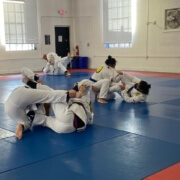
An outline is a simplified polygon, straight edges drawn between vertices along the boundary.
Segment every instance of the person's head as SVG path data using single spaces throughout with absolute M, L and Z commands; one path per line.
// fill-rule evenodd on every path
M 111 58 L 113 57 L 109 55 L 105 62 L 105 64 L 113 68 L 115 68 L 116 64 L 116 59 L 115 58 Z
M 55 58 L 54 54 L 50 53 L 48 53 L 47 56 L 47 61 L 52 65 L 56 64 L 55 63 Z
M 45 60 L 49 60 L 47 58 L 47 54 L 44 54 L 42 58 Z
M 147 82 L 142 80 L 142 81 L 139 82 L 136 87 L 138 91 L 139 91 L 144 94 L 147 95 L 149 94 L 149 90 L 151 87 L 151 85 L 147 83 Z

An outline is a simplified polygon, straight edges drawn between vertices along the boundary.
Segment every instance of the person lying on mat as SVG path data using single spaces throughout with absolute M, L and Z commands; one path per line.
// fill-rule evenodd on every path
M 27 124 L 19 123 L 16 130 L 16 136 L 20 139 L 21 139 L 25 130 L 29 129 L 34 126 L 41 125 L 49 128 L 58 133 L 70 133 L 72 132 L 85 130 L 87 125 L 93 123 L 93 119 L 92 104 L 90 100 L 90 95 L 88 89 L 89 87 L 82 82 L 82 83 L 79 83 L 78 87 L 78 91 L 72 90 L 76 92 L 76 96 L 73 98 L 70 97 L 66 102 L 51 103 L 51 107 L 53 111 L 55 116 L 49 116 L 46 112 L 43 105 L 39 103 L 37 109 L 32 108 L 32 104 L 26 108 L 26 113 L 28 121 L 29 119 L 29 124 Z M 33 77 L 30 72 L 32 70 L 25 69 L 29 71 L 23 71 L 23 79 L 22 81 L 31 88 L 35 88 L 37 90 L 54 91 L 53 89 L 45 85 L 38 83 L 33 79 L 29 79 L 25 74 L 26 74 L 30 77 Z
M 53 52 L 49 52 L 51 53 L 45 54 L 43 55 L 43 59 L 48 61 L 45 68 L 43 68 L 43 72 L 47 74 L 48 75 L 62 75 L 69 76 L 71 75 L 69 71 L 67 69 L 67 65 L 74 59 L 75 55 L 74 51 L 70 54 L 69 52 L 67 56 L 62 58 L 55 53 Z
M 19 138 L 23 137 L 22 136 L 20 132 L 19 134 L 19 129 L 25 128 L 25 129 L 30 127 L 32 123 L 28 120 L 27 115 L 27 110 L 32 108 L 32 107 L 36 109 L 39 105 L 39 104 L 48 103 L 62 103 L 67 104 L 67 101 L 72 98 L 79 97 L 77 92 L 74 90 L 67 90 L 69 91 L 61 90 L 53 90 L 49 91 L 41 89 L 36 89 L 28 88 L 24 86 L 20 86 L 13 90 L 5 102 L 5 111 L 8 116 L 13 120 L 21 124 L 21 126 L 17 126 L 16 136 Z M 40 83 L 37 84 L 41 85 Z M 31 81 L 34 82 L 36 81 Z
M 136 77 L 128 74 L 123 73 L 121 76 L 121 82 L 123 82 L 125 86 L 125 89 L 121 91 L 121 96 L 123 99 L 125 101 L 129 103 L 145 102 L 149 93 L 149 91 L 151 87 L 151 85 L 147 83 L 147 82 Z

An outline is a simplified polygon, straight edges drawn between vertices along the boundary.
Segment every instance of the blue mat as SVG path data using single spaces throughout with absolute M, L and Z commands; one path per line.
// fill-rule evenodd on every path
M 98 180 L 100 179 L 107 180 L 111 179 L 116 180 L 140 180 L 175 163 L 180 161 L 180 90 L 180 79 L 174 78 L 153 77 L 139 76 L 143 79 L 148 81 L 152 86 L 146 103 L 138 103 L 136 104 L 123 102 L 120 96 L 116 94 L 116 99 L 108 101 L 108 104 L 100 104 L 94 100 L 93 94 L 91 94 L 94 110 L 94 124 L 87 127 L 86 131 L 78 133 L 62 134 L 58 134 L 47 128 L 41 127 L 36 127 L 31 131 L 26 131 L 22 140 L 18 140 L 14 136 L 0 139 L 0 149 L 1 153 L 0 160 L 0 180 L 30 180 L 34 179 L 53 180 L 59 179 Z M 4 103 L 11 91 L 15 88 L 23 84 L 20 77 L 0 81 L 0 114 L 1 112 L 0 124 L 1 132 L 14 132 L 17 124 L 8 117 L 4 111 Z M 52 76 L 40 75 L 44 83 L 55 89 L 71 89 L 76 82 L 90 77 L 92 73 L 77 72 L 72 74 L 71 77 L 59 76 Z

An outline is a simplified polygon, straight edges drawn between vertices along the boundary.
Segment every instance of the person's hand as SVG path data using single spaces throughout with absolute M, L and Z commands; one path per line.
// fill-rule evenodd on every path
M 23 83 L 27 84 L 27 83 L 30 79 L 26 76 L 23 76 L 22 81 Z
M 125 84 L 123 81 L 122 84 L 120 86 L 121 90 L 124 90 L 126 85 Z
M 117 72 L 119 75 L 123 75 L 123 72 L 119 70 L 117 70 Z

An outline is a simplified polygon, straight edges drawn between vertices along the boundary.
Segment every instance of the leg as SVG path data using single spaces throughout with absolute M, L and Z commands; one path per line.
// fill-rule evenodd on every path
M 110 80 L 106 79 L 101 79 L 103 80 L 100 80 L 97 82 L 93 84 L 93 88 L 95 88 L 99 89 L 99 96 L 98 101 L 99 103 L 103 103 L 104 104 L 108 102 L 103 99 L 107 99 L 106 98 L 108 92 Z M 95 91 L 96 93 L 95 92 L 95 97 L 97 97 L 97 91 Z
M 58 133 L 70 133 L 75 131 L 74 124 L 73 126 L 74 115 L 72 114 L 66 114 L 62 113 L 60 118 L 48 116 L 42 115 L 44 114 L 38 114 L 38 112 L 35 116 L 35 118 L 33 122 L 33 126 L 41 125 L 45 127 L 47 127 L 54 131 Z
M 65 90 L 55 90 L 51 91 L 36 89 L 27 88 L 23 87 L 19 87 L 13 91 L 9 97 L 11 99 L 12 103 L 16 104 L 19 107 L 25 108 L 27 106 L 32 104 L 41 103 L 53 103 L 62 102 L 66 102 L 66 99 L 67 95 Z M 20 97 L 22 98 L 19 98 Z

